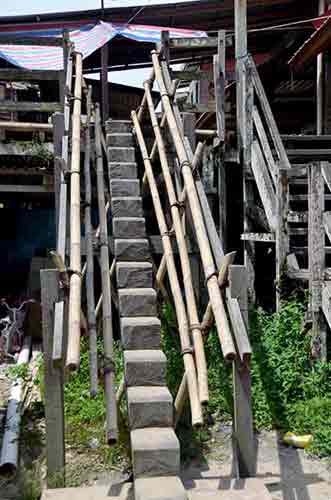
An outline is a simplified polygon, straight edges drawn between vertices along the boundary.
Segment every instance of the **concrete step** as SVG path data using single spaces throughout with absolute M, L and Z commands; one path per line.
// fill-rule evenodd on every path
M 121 339 L 124 350 L 132 350 L 137 349 L 141 350 L 148 349 L 160 349 L 160 335 L 161 325 L 160 320 L 156 317 L 132 317 L 130 318 L 121 318 L 120 322 L 121 324 Z
M 139 197 L 112 197 L 111 201 L 112 213 L 113 217 L 143 217 L 142 198 L 138 196 Z
M 125 379 L 127 387 L 146 386 L 164 386 L 166 382 L 166 358 L 164 354 L 161 350 L 155 350 L 140 350 L 124 351 L 124 357 Z
M 108 165 L 109 171 L 109 175 L 111 179 L 119 178 L 126 179 L 136 179 L 137 177 L 137 164 L 135 163 L 119 162 L 109 162 Z
M 110 184 L 111 196 L 116 198 L 117 197 L 139 197 L 140 193 L 140 187 L 139 180 L 135 179 L 111 179 Z
M 132 239 L 143 238 L 146 236 L 145 219 L 141 217 L 114 217 L 112 221 L 113 229 L 113 236 L 116 238 L 125 238 Z
M 135 162 L 135 149 L 132 147 L 109 147 L 108 150 L 109 161 L 112 162 L 127 162 L 131 163 Z
M 135 500 L 187 500 L 188 498 L 181 480 L 175 476 L 164 477 L 160 477 L 140 478 L 136 479 L 134 487 L 135 495 Z
M 115 249 L 115 256 L 118 261 L 133 261 L 137 262 L 142 261 L 149 261 L 151 257 L 149 243 L 148 239 L 115 239 L 114 247 Z
M 109 132 L 111 133 L 107 135 L 107 145 L 111 147 L 129 147 L 134 145 L 132 133 L 128 132 L 115 133 Z
M 136 429 L 130 432 L 131 438 L 132 459 L 134 478 L 146 477 L 169 476 L 175 476 L 179 473 L 180 463 L 180 458 L 179 441 L 172 428 L 166 428 L 153 427 L 146 429 Z M 157 493 L 161 493 L 159 489 Z
M 41 500 L 133 500 L 133 488 L 131 483 L 121 485 L 121 490 L 119 496 L 116 491 L 112 497 L 111 490 L 112 490 L 111 485 L 105 485 L 99 486 L 68 488 L 48 489 L 42 492 Z
M 118 290 L 118 295 L 120 317 L 146 316 L 155 316 L 157 312 L 156 303 L 156 298 L 157 296 L 155 290 L 152 288 L 129 288 Z
M 107 135 L 111 133 L 126 133 L 131 132 L 133 127 L 132 122 L 131 120 L 109 120 L 106 124 L 106 133 Z
M 253 478 L 235 480 L 235 479 L 222 481 L 222 477 L 218 479 L 200 479 L 191 481 L 187 484 L 185 483 L 189 500 L 268 500 L 272 500 L 272 498 L 263 481 L 264 480 Z
M 130 429 L 144 428 L 149 427 L 173 427 L 173 399 L 167 387 L 162 387 L 138 386 L 136 387 L 129 387 L 127 391 L 128 409 Z
M 118 289 L 125 288 L 152 288 L 153 284 L 153 271 L 152 264 L 148 262 L 118 262 L 116 265 L 116 280 Z

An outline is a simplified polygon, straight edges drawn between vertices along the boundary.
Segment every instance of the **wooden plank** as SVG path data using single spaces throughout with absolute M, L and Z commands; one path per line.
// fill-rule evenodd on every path
M 209 71 L 199 70 L 194 70 L 196 71 L 190 70 L 173 70 L 171 73 L 173 79 L 184 81 L 208 80 L 210 81 L 213 80 L 213 73 Z
M 44 378 L 46 426 L 46 450 L 47 472 L 47 483 L 48 487 L 63 487 L 65 482 L 65 449 L 64 426 L 63 375 L 63 370 L 53 366 L 52 359 L 53 331 L 53 310 L 58 294 L 58 274 L 56 270 L 44 270 L 40 271 L 41 283 L 42 318 L 43 334 L 44 362 Z
M 10 185 L 4 184 L 0 185 L 0 192 L 3 193 L 28 193 L 53 194 L 54 190 L 53 186 L 49 185 Z
M 11 81 L 54 81 L 58 79 L 60 71 L 54 70 L 32 70 L 13 68 L 0 68 L 0 80 Z
M 280 310 L 282 294 L 282 290 L 281 285 L 282 281 L 282 277 L 287 266 L 287 256 L 289 252 L 289 236 L 288 223 L 289 201 L 289 184 L 286 169 L 279 168 L 278 172 L 277 183 L 276 208 L 277 212 L 276 217 L 277 217 L 276 230 L 276 304 L 277 310 Z
M 10 156 L 14 155 L 23 156 L 35 156 L 35 150 L 33 146 L 30 142 L 26 145 L 18 143 L 12 142 L 14 143 L 0 143 L 0 156 L 4 155 L 5 156 Z M 44 149 L 51 153 L 53 152 L 53 143 L 46 142 L 42 144 Z
M 301 161 L 303 162 L 307 161 L 326 161 L 330 160 L 331 156 L 331 149 L 287 149 L 287 155 L 290 161 Z
M 266 242 L 274 242 L 276 241 L 275 236 L 275 234 L 271 233 L 243 233 L 241 236 L 241 240 L 243 241 L 247 241 Z
M 327 162 L 322 162 L 321 165 L 323 177 L 326 184 L 330 192 L 331 192 L 331 163 Z
M 191 38 L 174 38 L 170 40 L 169 45 L 170 49 L 194 49 L 213 48 L 217 48 L 218 44 L 218 41 L 216 37 L 193 37 Z
M 16 102 L 10 101 L 0 101 L 0 111 L 5 112 L 41 112 L 50 113 L 61 112 L 63 111 L 63 107 L 60 103 L 56 102 L 30 102 L 20 101 Z
M 288 223 L 304 223 L 304 224 L 308 223 L 308 212 L 304 211 L 300 212 L 294 211 L 290 211 L 288 214 Z
M 275 210 L 276 208 L 276 197 L 266 165 L 259 145 L 257 141 L 254 140 L 252 150 L 252 169 L 257 186 L 266 214 L 271 231 L 276 231 L 277 225 Z
M 321 170 L 321 165 L 315 164 L 314 167 L 308 169 L 309 175 L 309 196 L 308 203 L 309 209 L 308 232 L 308 258 L 310 274 L 309 286 L 310 288 L 310 305 L 313 323 L 311 344 L 313 357 L 319 359 L 326 360 L 326 338 L 324 326 L 321 320 L 320 309 L 322 305 L 322 283 L 325 266 L 325 233 L 323 223 L 324 201 L 324 181 Z
M 277 125 L 268 100 L 261 80 L 259 75 L 253 58 L 249 55 L 248 63 L 251 67 L 253 82 L 256 94 L 258 96 L 262 110 L 272 138 L 274 143 L 277 154 L 282 167 L 285 168 L 291 168 L 283 143 L 281 139 Z
M 100 73 L 101 89 L 101 104 L 102 120 L 104 124 L 109 117 L 109 95 L 108 74 L 108 64 L 109 52 L 108 43 L 107 43 L 101 47 L 101 69 Z
M 194 104 L 186 102 L 180 104 L 181 109 L 185 112 L 197 113 L 201 114 L 211 112 L 215 112 L 215 104 L 214 102 L 210 102 L 206 104 L 199 104 L 201 103 Z
M 50 123 L 37 123 L 27 122 L 5 121 L 0 121 L 0 129 L 12 131 L 17 131 L 22 132 L 20 131 L 35 132 L 53 132 L 53 125 Z
M 308 194 L 291 194 L 290 197 L 290 201 L 307 201 L 309 197 Z M 324 196 L 324 200 L 327 201 L 331 201 L 331 194 L 325 194 Z
M 225 45 L 225 31 L 221 30 L 218 34 L 218 54 L 214 55 L 213 61 L 214 77 L 214 87 L 216 110 L 216 117 L 218 136 L 219 142 L 220 140 L 223 144 L 225 140 Z
M 41 46 L 45 46 L 62 47 L 62 38 L 50 37 L 16 37 L 12 35 L 0 35 L 0 45 L 22 45 Z
M 277 181 L 277 168 L 269 143 L 260 115 L 256 106 L 254 106 L 253 111 L 253 119 L 256 130 L 265 159 L 273 181 L 274 186 L 276 187 Z

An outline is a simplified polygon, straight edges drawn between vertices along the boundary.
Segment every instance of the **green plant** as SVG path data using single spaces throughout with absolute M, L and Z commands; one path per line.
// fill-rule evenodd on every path
M 6 371 L 6 375 L 12 380 L 17 380 L 22 379 L 20 380 L 26 381 L 30 379 L 30 375 L 29 364 L 27 363 L 20 363 L 22 364 L 17 364 L 9 367 Z

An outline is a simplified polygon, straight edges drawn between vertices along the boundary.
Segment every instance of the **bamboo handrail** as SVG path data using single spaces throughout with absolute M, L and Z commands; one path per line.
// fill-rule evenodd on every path
M 107 220 L 105 206 L 105 195 L 104 176 L 103 161 L 101 141 L 101 124 L 99 103 L 95 105 L 95 140 L 97 168 L 97 185 L 100 233 L 100 261 L 103 302 L 102 312 L 103 324 L 103 332 L 105 363 L 104 378 L 105 384 L 106 406 L 106 432 L 108 444 L 116 443 L 118 436 L 117 412 L 115 382 L 114 361 L 112 317 L 110 277 Z
M 236 352 L 225 308 L 219 287 L 216 268 L 211 250 L 198 196 L 196 190 L 190 161 L 182 139 L 172 107 L 169 96 L 164 83 L 157 52 L 152 50 L 152 58 L 156 79 L 160 90 L 162 103 L 164 108 L 170 133 L 174 142 L 177 154 L 181 167 L 182 174 L 187 192 L 187 196 L 192 213 L 192 217 L 204 271 L 206 283 L 214 315 L 223 354 L 225 359 L 230 360 L 236 358 Z
M 178 246 L 180 260 L 182 269 L 184 286 L 185 290 L 187 309 L 195 352 L 195 358 L 197 371 L 200 403 L 207 404 L 209 399 L 208 388 L 208 379 L 206 358 L 205 356 L 194 290 L 187 246 L 181 220 L 181 216 L 178 202 L 171 176 L 164 143 L 159 126 L 155 111 L 150 89 L 149 83 L 145 82 L 144 86 L 147 103 L 158 149 L 161 166 L 171 209 L 171 213 Z
M 80 354 L 80 320 L 81 298 L 81 228 L 80 205 L 80 123 L 81 107 L 82 85 L 82 54 L 75 52 L 75 78 L 74 99 L 72 123 L 72 136 L 71 173 L 70 221 L 71 232 L 70 239 L 70 266 L 71 270 L 69 298 L 69 322 L 68 341 L 66 365 L 68 369 L 74 369 L 79 366 Z
M 89 362 L 90 384 L 90 393 L 92 397 L 96 396 L 98 388 L 97 347 L 97 338 L 96 323 L 95 306 L 94 283 L 94 267 L 93 244 L 93 232 L 91 220 L 91 213 L 92 193 L 90 167 L 90 153 L 91 143 L 90 130 L 91 102 L 92 88 L 90 85 L 87 90 L 86 100 L 87 114 L 87 119 L 85 131 L 85 150 L 84 167 L 85 189 L 85 228 L 86 250 L 86 287 L 87 309 L 88 323 L 89 345 Z
M 156 184 L 152 167 L 136 112 L 133 111 L 131 114 L 138 142 L 144 163 L 159 228 L 166 258 L 168 274 L 176 311 L 185 371 L 187 378 L 188 387 L 191 406 L 192 424 L 195 427 L 201 426 L 203 421 L 198 389 L 197 379 L 189 333 L 189 329 L 184 301 L 182 295 L 177 273 L 172 247 L 166 222 Z

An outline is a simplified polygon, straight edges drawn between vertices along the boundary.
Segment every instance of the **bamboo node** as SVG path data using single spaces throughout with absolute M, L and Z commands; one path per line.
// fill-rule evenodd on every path
M 178 208 L 178 210 L 182 210 L 185 209 L 185 203 L 180 201 L 177 201 L 173 203 L 170 205 L 170 209 L 171 208 L 175 207 Z
M 81 102 L 82 102 L 82 98 L 77 96 L 71 95 L 67 97 L 69 98 L 68 99 L 69 101 L 73 101 L 77 100 Z
M 115 373 L 115 364 L 114 360 L 110 357 L 105 355 L 101 356 L 100 357 L 99 363 L 100 369 L 103 373 L 103 374 L 114 373 Z
M 190 347 L 183 348 L 181 351 L 181 355 L 184 356 L 186 354 L 192 354 L 194 353 L 194 349 L 191 345 Z
M 83 275 L 81 271 L 80 270 L 76 270 L 68 268 L 66 271 L 67 272 L 69 276 L 76 275 L 80 278 L 82 279 Z
M 169 237 L 173 237 L 175 236 L 175 232 L 174 229 L 170 229 L 172 230 L 164 231 L 165 232 L 161 233 L 161 237 L 167 236 Z
M 214 271 L 211 271 L 206 275 L 205 280 L 205 285 L 207 285 L 209 280 L 214 277 L 218 277 L 218 274 L 216 270 L 212 270 Z
M 180 163 L 179 168 L 181 172 L 184 167 L 189 167 L 191 171 L 192 167 L 191 162 L 187 160 L 184 160 L 184 161 Z
M 194 330 L 200 330 L 202 333 L 203 329 L 203 328 L 201 324 L 199 323 L 192 323 L 189 328 L 191 332 Z

